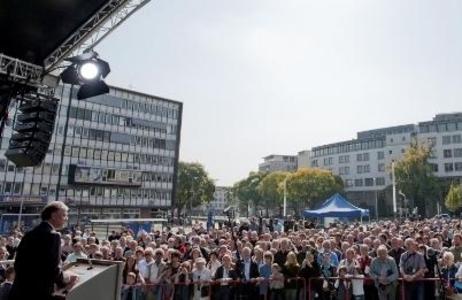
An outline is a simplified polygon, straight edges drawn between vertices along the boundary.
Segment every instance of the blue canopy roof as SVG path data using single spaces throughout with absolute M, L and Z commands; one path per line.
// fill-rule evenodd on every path
M 339 194 L 336 193 L 324 202 L 321 208 L 314 210 L 304 210 L 304 217 L 323 217 L 356 218 L 363 217 L 369 215 L 369 209 L 362 209 L 355 206 L 349 202 Z

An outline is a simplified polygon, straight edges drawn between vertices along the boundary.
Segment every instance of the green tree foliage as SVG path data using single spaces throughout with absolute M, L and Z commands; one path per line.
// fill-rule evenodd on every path
M 202 204 L 210 202 L 213 198 L 213 194 L 215 190 L 215 186 L 214 181 L 210 178 L 202 165 L 198 163 L 192 163 L 180 162 L 179 165 L 178 172 L 177 197 L 175 205 L 179 212 L 186 208 L 189 208 L 191 200 L 193 208 Z
M 333 175 L 331 171 L 315 168 L 302 168 L 295 172 L 288 175 L 287 182 L 287 192 L 288 200 L 298 213 L 302 208 L 311 206 L 310 205 L 314 202 L 328 197 L 337 192 L 343 192 L 343 182 L 340 177 Z
M 395 163 L 395 174 L 397 187 L 411 200 L 412 207 L 417 207 L 420 215 L 427 215 L 431 207 L 436 205 L 436 200 L 440 194 L 440 186 L 438 181 L 433 172 L 428 160 L 431 154 L 431 149 L 427 146 L 416 143 L 412 143 L 405 153 L 402 159 Z
M 283 185 L 285 178 L 291 173 L 287 172 L 276 171 L 270 173 L 262 179 L 258 187 L 258 191 L 260 194 L 262 199 L 262 203 L 263 207 L 267 209 L 267 210 L 276 208 L 281 206 L 283 202 Z
M 239 206 L 240 210 L 247 212 L 248 205 L 252 205 L 256 207 L 260 206 L 262 202 L 262 197 L 259 191 L 259 184 L 267 174 L 262 172 L 251 172 L 248 177 L 234 184 L 233 189 L 233 194 L 239 201 Z
M 450 187 L 449 191 L 445 199 L 445 205 L 448 210 L 454 213 L 455 212 L 461 208 L 462 208 L 462 190 L 460 185 L 458 184 L 452 184 Z

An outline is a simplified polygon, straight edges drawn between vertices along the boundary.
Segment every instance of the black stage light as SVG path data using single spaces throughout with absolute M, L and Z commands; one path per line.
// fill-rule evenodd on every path
M 107 62 L 98 58 L 98 54 L 94 51 L 90 51 L 77 56 L 66 59 L 68 61 L 72 64 L 61 74 L 61 78 L 64 84 L 65 83 L 76 85 L 80 85 L 80 88 L 77 94 L 77 99 L 84 99 L 107 93 L 109 92 L 109 88 L 103 80 L 110 72 L 110 67 Z

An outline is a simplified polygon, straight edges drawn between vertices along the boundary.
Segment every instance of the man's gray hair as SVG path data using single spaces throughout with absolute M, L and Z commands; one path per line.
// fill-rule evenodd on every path
M 55 212 L 61 210 L 68 211 L 68 207 L 61 201 L 52 201 L 45 206 L 41 213 L 41 218 L 43 221 L 47 221 L 51 219 L 51 215 Z

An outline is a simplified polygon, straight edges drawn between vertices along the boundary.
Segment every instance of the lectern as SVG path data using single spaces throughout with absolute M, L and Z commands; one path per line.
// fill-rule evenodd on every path
M 70 271 L 78 275 L 79 275 L 79 280 L 75 286 L 69 291 L 66 297 L 67 300 L 90 300 L 94 299 L 101 300 L 120 300 L 122 283 L 123 262 L 117 262 L 101 260 L 96 260 L 78 259 L 77 262 L 70 264 L 63 269 L 66 271 Z

